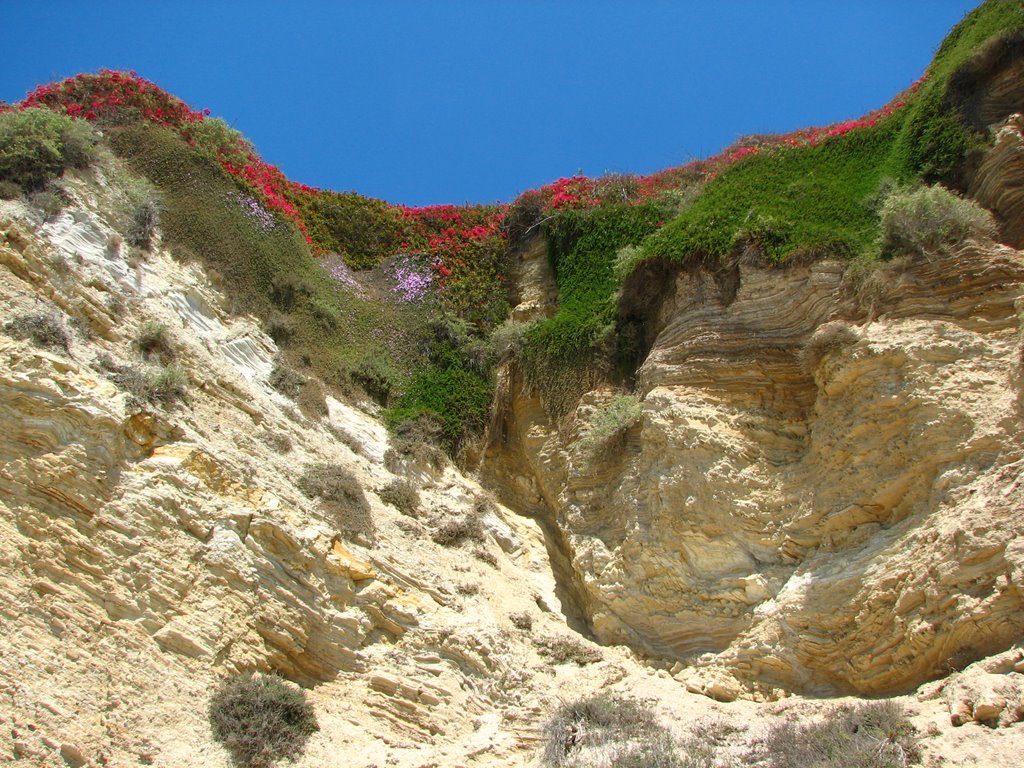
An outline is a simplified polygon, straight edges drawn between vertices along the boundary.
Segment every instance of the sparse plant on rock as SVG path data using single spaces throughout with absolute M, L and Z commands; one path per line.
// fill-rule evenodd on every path
M 381 500 L 393 506 L 405 515 L 414 516 L 418 515 L 420 502 L 418 490 L 414 484 L 406 480 L 398 479 L 392 481 L 377 493 Z
M 670 733 L 658 720 L 648 706 L 604 692 L 599 695 L 562 703 L 544 726 L 545 746 L 542 763 L 550 768 L 586 768 L 597 765 L 613 768 L 687 768 L 687 764 L 680 759 Z
M 70 347 L 70 337 L 66 327 L 60 316 L 54 313 L 32 313 L 18 316 L 4 323 L 4 331 L 15 338 L 30 340 L 37 345 L 46 348 L 68 352 Z
M 538 639 L 537 644 L 539 652 L 548 659 L 555 663 L 566 663 L 571 662 L 581 666 L 598 662 L 603 659 L 603 655 L 599 648 L 578 637 L 561 635 L 552 635 Z
M 808 723 L 788 721 L 773 726 L 763 741 L 769 768 L 904 768 L 920 761 L 916 730 L 907 719 L 902 707 L 894 701 L 879 701 L 851 707 L 840 707 L 820 721 Z
M 576 449 L 586 465 L 591 465 L 610 454 L 620 445 L 627 431 L 634 426 L 641 417 L 642 411 L 640 401 L 634 394 L 617 395 L 608 405 L 594 412 L 576 443 Z
M 819 326 L 805 343 L 800 353 L 800 362 L 805 371 L 813 372 L 824 357 L 843 348 L 856 343 L 859 339 L 857 332 L 848 324 L 842 321 L 833 321 Z
M 357 536 L 371 541 L 375 532 L 369 505 L 359 481 L 352 472 L 340 464 L 317 463 L 308 466 L 296 483 L 299 489 L 308 497 L 321 500 L 326 509 L 338 515 L 338 522 L 346 534 Z
M 270 768 L 283 759 L 294 760 L 301 755 L 310 736 L 319 730 L 316 716 L 303 691 L 274 675 L 258 675 L 246 673 L 225 681 L 210 700 L 209 719 L 214 736 L 230 753 L 234 763 L 239 768 Z
M 163 362 L 168 363 L 174 360 L 175 354 L 166 326 L 161 323 L 153 321 L 146 321 L 141 324 L 135 343 L 141 354 L 147 359 L 155 355 Z

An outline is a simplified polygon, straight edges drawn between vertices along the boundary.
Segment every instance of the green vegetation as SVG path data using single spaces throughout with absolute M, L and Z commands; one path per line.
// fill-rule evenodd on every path
M 85 167 L 91 160 L 97 137 L 89 124 L 43 108 L 33 108 L 20 111 L 0 113 L 0 179 L 17 185 L 24 191 L 41 190 L 49 180 L 59 177 L 67 167 Z
M 612 269 L 616 254 L 625 245 L 636 245 L 655 231 L 666 212 L 657 202 L 646 202 L 635 206 L 615 205 L 591 209 L 565 210 L 545 224 L 550 259 L 559 288 L 559 310 L 553 318 L 531 325 L 526 331 L 521 357 L 530 385 L 543 394 L 546 407 L 552 415 L 562 416 L 603 371 L 592 363 L 597 355 L 606 359 L 615 356 L 615 295 L 618 285 Z
M 401 236 L 399 214 L 385 202 L 351 193 L 319 192 L 315 194 L 299 194 L 295 200 L 313 240 L 327 250 L 340 254 L 348 265 L 356 270 L 375 266 L 393 253 Z
M 246 673 L 225 681 L 210 700 L 209 717 L 214 737 L 224 745 L 237 768 L 269 768 L 282 759 L 294 760 L 300 756 L 310 736 L 319 730 L 313 707 L 306 701 L 305 692 L 289 684 L 275 675 L 257 675 Z
M 595 411 L 589 419 L 575 445 L 575 449 L 583 460 L 585 466 L 591 466 L 604 459 L 620 447 L 627 431 L 637 423 L 641 416 L 642 410 L 640 402 L 634 394 L 617 395 L 608 405 Z
M 969 102 L 970 84 L 1024 40 L 1024 6 L 1009 0 L 989 0 L 965 18 L 943 43 L 924 80 L 872 115 L 828 128 L 810 129 L 782 137 L 752 137 L 693 171 L 705 179 L 680 178 L 680 187 L 640 204 L 582 207 L 575 201 L 567 208 L 546 209 L 537 195 L 525 194 L 510 211 L 508 226 L 515 242 L 540 225 L 545 230 L 560 295 L 558 315 L 529 329 L 521 358 L 528 382 L 541 393 L 551 416 L 564 416 L 583 392 L 599 380 L 626 381 L 637 356 L 635 330 L 615 323 L 615 293 L 632 272 L 647 262 L 699 263 L 714 268 L 732 258 L 767 265 L 828 255 L 868 261 L 908 248 L 906 237 L 882 239 L 882 216 L 887 215 L 887 226 L 895 221 L 894 201 L 883 215 L 879 202 L 895 187 L 938 181 L 957 187 L 969 154 L 986 141 Z M 961 200 L 940 224 L 948 239 L 988 231 L 988 224 L 969 217 Z M 941 192 L 929 192 L 931 209 L 904 210 L 921 217 L 921 234 L 933 225 Z M 629 180 L 612 180 L 612 199 L 631 200 Z M 965 227 L 944 225 L 951 219 L 970 221 Z
M 830 139 L 815 146 L 781 148 L 744 158 L 708 184 L 689 208 L 643 244 L 644 255 L 666 257 L 675 261 L 698 259 L 714 263 L 732 255 L 748 253 L 777 264 L 796 254 L 835 254 L 849 256 L 870 248 L 877 235 L 877 217 L 870 204 L 884 178 L 905 178 L 909 175 L 890 159 L 890 149 L 904 118 L 898 113 L 876 128 L 862 128 Z
M 881 249 L 884 256 L 924 256 L 938 252 L 943 246 L 956 244 L 970 237 L 991 238 L 996 234 L 996 226 L 991 214 L 972 201 L 958 197 L 940 185 L 892 192 L 885 200 L 881 209 Z

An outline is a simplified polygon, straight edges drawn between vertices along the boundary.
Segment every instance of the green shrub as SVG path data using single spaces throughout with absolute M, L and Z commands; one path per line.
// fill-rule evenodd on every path
M 507 320 L 494 328 L 490 336 L 490 343 L 498 359 L 517 358 L 523 349 L 527 335 L 535 325 L 537 321 L 519 322 L 512 320 Z
M 71 168 L 84 168 L 90 165 L 94 160 L 98 136 L 90 123 L 84 120 L 70 120 L 61 131 L 64 165 Z
M 340 526 L 345 533 L 372 540 L 374 533 L 370 507 L 359 481 L 351 471 L 339 464 L 317 463 L 306 467 L 303 474 L 297 481 L 298 488 L 308 497 L 320 500 L 326 509 L 338 515 Z
M 70 336 L 61 317 L 55 313 L 33 313 L 18 316 L 4 323 L 4 331 L 12 337 L 25 340 L 31 340 L 34 344 L 46 348 L 68 352 L 70 348 Z
M 302 414 L 307 418 L 315 421 L 327 416 L 330 412 L 326 402 L 326 394 L 322 383 L 316 379 L 308 379 L 294 398 L 296 404 Z
M 41 108 L 33 108 L 22 111 L 13 111 L 0 114 L 0 178 L 17 184 L 26 191 L 40 190 L 49 180 L 60 176 L 65 166 L 63 133 L 73 121 L 66 116 Z
M 605 765 L 615 768 L 684 768 L 669 731 L 659 723 L 653 712 L 646 705 L 606 693 L 561 704 L 544 726 L 545 747 L 542 759 L 543 765 L 551 767 Z
M 639 399 L 634 395 L 617 395 L 608 405 L 594 412 L 575 445 L 577 451 L 587 465 L 592 464 L 600 459 L 608 457 L 622 442 L 627 431 L 637 423 L 643 413 Z
M 305 692 L 287 683 L 275 675 L 256 675 L 246 673 L 224 681 L 210 700 L 209 717 L 214 737 L 229 751 L 234 762 L 240 768 L 269 768 L 282 759 L 294 760 L 300 756 L 310 736 L 319 730 L 313 707 L 306 701 Z
M 227 162 L 238 168 L 244 167 L 248 161 L 250 153 L 255 151 L 251 144 L 246 140 L 240 132 L 230 127 L 222 118 L 208 117 L 206 119 L 189 124 L 186 131 L 187 135 L 194 143 L 200 154 L 209 159 L 218 162 Z
M 308 281 L 287 274 L 275 277 L 271 283 L 271 296 L 274 303 L 284 311 L 291 311 L 302 298 L 312 295 L 313 289 Z
M 398 390 L 401 383 L 401 376 L 387 355 L 378 350 L 372 350 L 363 357 L 350 375 L 351 379 L 363 389 L 369 396 L 382 405 L 386 405 L 394 392 Z
M 20 198 L 23 193 L 23 191 L 20 185 L 10 180 L 0 180 L 0 199 L 7 200 L 12 200 Z
M 958 197 L 943 187 L 936 185 L 908 190 L 897 190 L 887 197 L 881 207 L 882 253 L 886 256 L 909 255 L 926 257 L 937 252 L 943 247 L 957 244 L 970 237 L 993 238 L 997 230 L 992 215 L 973 201 Z
M 169 334 L 165 325 L 154 321 L 144 321 L 140 327 L 135 344 L 141 354 L 147 359 L 155 355 L 164 363 L 169 363 L 175 359 L 175 352 Z
M 293 399 L 297 397 L 300 392 L 307 382 L 307 380 L 282 361 L 277 360 L 268 378 L 268 383 L 276 390 L 288 397 Z
M 68 203 L 67 199 L 63 193 L 59 190 L 54 188 L 47 188 L 30 193 L 28 197 L 29 204 L 41 214 L 45 220 L 49 221 L 55 219 L 64 209 Z
M 915 728 L 909 723 L 901 706 L 893 701 L 880 701 L 853 707 L 839 707 L 817 723 L 801 724 L 789 721 L 772 726 L 764 741 L 769 768 L 902 768 L 920 761 Z
M 274 342 L 281 347 L 287 346 L 296 334 L 296 323 L 288 317 L 277 312 L 272 312 L 264 319 L 264 329 Z

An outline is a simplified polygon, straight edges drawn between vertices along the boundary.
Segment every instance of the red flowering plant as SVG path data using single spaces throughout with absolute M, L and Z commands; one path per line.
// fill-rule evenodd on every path
M 443 304 L 459 317 L 486 331 L 502 320 L 508 309 L 508 284 L 505 276 L 506 234 L 502 226 L 506 213 L 499 206 L 463 206 L 441 205 L 415 208 L 403 206 L 397 208 L 402 218 L 400 252 L 425 254 L 436 276 L 435 286 L 440 290 Z
M 18 108 L 44 107 L 63 112 L 72 117 L 110 124 L 123 124 L 143 120 L 174 127 L 202 120 L 209 110 L 200 112 L 192 110 L 184 102 L 134 73 L 103 70 L 97 74 L 81 74 L 63 81 L 39 86 L 22 101 Z
M 108 125 L 121 125 L 144 121 L 176 129 L 193 147 L 198 145 L 197 139 L 210 133 L 197 126 L 209 115 L 209 110 L 195 111 L 179 99 L 134 73 L 104 70 L 96 74 L 80 74 L 62 81 L 36 87 L 19 105 L 19 109 L 42 107 L 63 112 L 72 117 Z M 302 187 L 290 181 L 276 168 L 264 162 L 240 135 L 227 129 L 232 141 L 212 150 L 225 171 L 237 178 L 260 199 L 267 208 L 278 212 L 295 223 L 310 245 L 315 246 L 297 209 L 288 199 L 288 192 Z

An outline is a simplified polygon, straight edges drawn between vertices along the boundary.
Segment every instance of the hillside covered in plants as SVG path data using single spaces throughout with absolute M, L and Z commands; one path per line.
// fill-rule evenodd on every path
M 234 128 L 132 72 L 98 71 L 39 86 L 18 103 L 0 107 L 0 505 L 0 758 L 27 767 L 142 765 L 205 768 L 448 766 L 571 768 L 1017 767 L 1024 743 L 1024 4 L 987 0 L 952 30 L 921 77 L 870 115 L 781 135 L 747 136 L 718 154 L 650 175 L 565 176 L 502 204 L 410 207 L 291 181 Z
M 881 232 L 888 197 L 918 185 L 941 184 L 955 193 L 965 190 L 973 156 L 986 145 L 985 132 L 965 95 L 988 66 L 1020 45 L 1024 16 L 1019 3 L 994 1 L 977 8 L 951 33 L 922 78 L 881 108 L 859 119 L 778 135 L 748 136 L 718 155 L 647 176 L 564 177 L 504 205 L 404 207 L 346 192 L 316 189 L 285 177 L 240 134 L 206 110 L 198 111 L 132 72 L 103 71 L 37 87 L 19 104 L 2 106 L 4 151 L 0 161 L 6 196 L 40 192 L 66 166 L 86 163 L 96 141 L 109 147 L 152 183 L 153 214 L 158 208 L 167 243 L 183 260 L 199 259 L 229 290 L 239 309 L 255 313 L 286 351 L 287 363 L 342 391 L 360 388 L 384 405 L 394 427 L 425 416 L 449 450 L 456 451 L 485 424 L 498 348 L 515 350 L 558 411 L 556 390 L 581 373 L 628 380 L 643 345 L 616 305 L 622 287 L 645 263 L 723 263 L 742 256 L 781 265 L 828 255 L 870 264 L 897 254 L 901 245 Z M 505 321 L 518 289 L 511 277 L 513 256 L 530 238 L 545 236 L 560 295 L 556 316 L 513 329 Z

